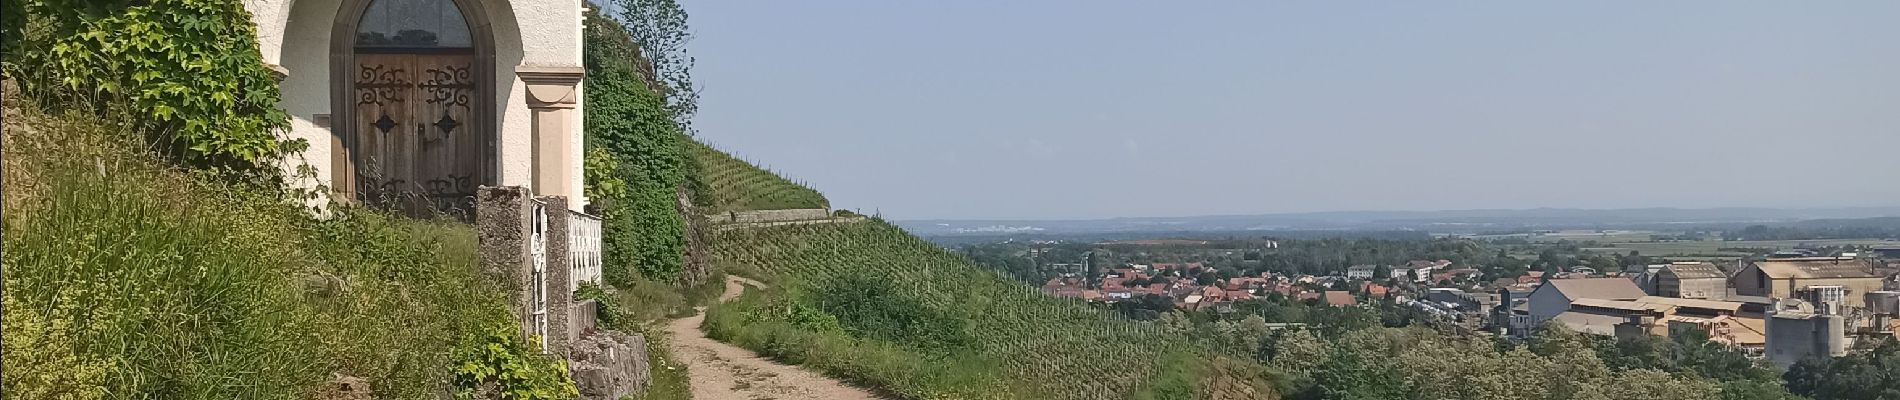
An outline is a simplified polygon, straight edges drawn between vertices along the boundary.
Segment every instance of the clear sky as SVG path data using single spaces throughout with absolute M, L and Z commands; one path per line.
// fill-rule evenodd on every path
M 1746 206 L 1809 207 L 1900 205 L 1900 1 L 1465 2 L 1207 1 L 862 1 L 687 1 L 703 106 L 697 122 L 703 140 L 821 189 L 838 208 L 876 209 L 893 218 L 1081 218 L 1329 211 L 1563 207 L 1589 208 Z

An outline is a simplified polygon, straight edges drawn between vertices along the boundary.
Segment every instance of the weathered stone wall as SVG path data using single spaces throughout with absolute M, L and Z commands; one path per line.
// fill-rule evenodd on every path
M 598 304 L 594 299 L 575 301 L 569 308 L 569 328 L 567 332 L 570 338 L 578 338 L 594 332 L 598 325 Z
M 570 374 L 586 399 L 614 399 L 644 391 L 650 380 L 644 336 L 596 329 L 598 305 L 592 300 L 576 301 L 570 288 L 573 272 L 569 253 L 570 229 L 573 217 L 568 211 L 566 198 L 559 196 L 534 197 L 529 190 L 517 187 L 481 187 L 477 194 L 476 220 L 482 267 L 515 291 L 510 308 L 521 324 L 524 337 L 534 330 L 533 308 L 534 304 L 532 240 L 536 204 L 542 205 L 544 220 L 543 282 L 547 329 L 543 342 L 548 351 L 569 360 Z
M 547 336 L 542 338 L 547 348 L 557 352 L 567 348 L 580 334 L 593 329 L 592 302 L 577 306 L 570 289 L 573 272 L 569 252 L 569 226 L 572 216 L 567 209 L 567 199 L 561 196 L 534 197 L 528 189 L 517 187 L 480 187 L 477 194 L 476 219 L 481 266 L 488 274 L 502 281 L 502 286 L 514 291 L 509 307 L 522 327 L 524 338 L 534 332 L 533 308 L 534 304 L 532 240 L 536 204 L 541 205 L 545 219 L 542 286 L 545 291 Z
M 685 225 L 685 247 L 682 257 L 682 279 L 687 286 L 694 286 L 703 283 L 710 274 L 711 266 L 707 235 L 710 230 L 706 219 L 701 217 L 693 201 L 693 194 L 683 183 L 676 191 L 676 208 Z
M 706 218 L 713 223 L 762 223 L 796 221 L 826 219 L 831 217 L 831 209 L 798 209 L 739 211 L 707 215 Z
M 532 222 L 532 207 L 528 190 L 520 187 L 483 187 L 478 188 L 476 198 L 476 223 L 480 263 L 487 275 L 499 279 L 504 289 L 511 290 L 514 295 L 510 302 L 510 309 L 515 312 L 517 317 L 525 321 L 525 311 L 532 300 L 532 291 L 525 290 L 529 276 L 525 273 L 531 267 L 530 226 Z
M 612 331 L 601 331 L 581 337 L 569 350 L 570 370 L 577 387 L 585 400 L 611 400 L 642 392 L 649 386 L 650 378 L 646 340 L 642 335 L 621 333 Z
M 547 224 L 544 235 L 546 240 L 544 274 L 548 326 L 545 341 L 548 349 L 565 349 L 577 336 L 578 328 L 572 320 L 573 294 L 570 290 L 573 271 L 569 254 L 569 224 L 572 216 L 568 211 L 566 198 L 561 196 L 543 196 L 538 198 L 544 205 Z

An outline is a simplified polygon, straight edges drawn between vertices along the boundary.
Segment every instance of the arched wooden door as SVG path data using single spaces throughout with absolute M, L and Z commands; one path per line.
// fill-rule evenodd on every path
M 488 76 L 486 43 L 470 29 L 470 20 L 454 0 L 369 0 L 355 21 L 346 56 L 339 60 L 345 87 L 338 134 L 346 145 L 348 165 L 339 172 L 337 186 L 348 190 L 350 199 L 373 206 L 398 209 L 417 216 L 445 213 L 467 217 L 471 210 L 476 186 L 492 183 L 493 136 L 491 132 Z

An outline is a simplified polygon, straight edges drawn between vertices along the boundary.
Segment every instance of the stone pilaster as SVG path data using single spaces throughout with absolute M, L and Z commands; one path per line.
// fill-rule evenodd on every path
M 570 187 L 574 155 L 581 150 L 578 141 L 580 125 L 574 112 L 580 100 L 577 86 L 586 74 L 582 67 L 523 66 L 516 67 L 516 73 L 526 86 L 526 101 L 533 114 L 533 187 L 537 193 L 562 196 L 572 199 L 580 199 L 579 188 Z

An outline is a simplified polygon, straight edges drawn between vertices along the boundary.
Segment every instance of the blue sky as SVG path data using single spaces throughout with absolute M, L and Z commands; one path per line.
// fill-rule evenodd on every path
M 821 189 L 837 207 L 881 211 L 894 218 L 1083 218 L 1323 211 L 1563 207 L 1819 207 L 1900 204 L 1900 22 L 1900 2 L 1269 2 L 1001 1 L 685 1 L 696 37 L 689 45 L 703 91 L 697 125 L 703 140 Z

